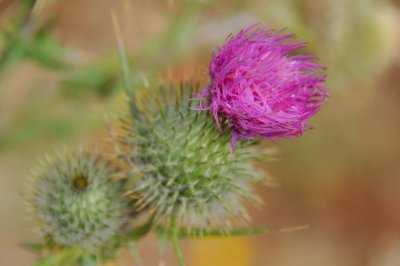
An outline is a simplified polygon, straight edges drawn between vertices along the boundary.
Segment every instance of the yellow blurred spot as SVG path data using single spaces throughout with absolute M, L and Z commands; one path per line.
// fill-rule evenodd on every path
M 117 266 L 117 264 L 116 263 L 112 261 L 109 261 L 105 263 L 101 266 Z
M 190 247 L 187 258 L 189 266 L 248 266 L 253 265 L 252 260 L 252 253 L 249 240 L 247 238 L 240 237 L 236 238 L 225 238 L 221 239 L 211 238 L 194 241 Z

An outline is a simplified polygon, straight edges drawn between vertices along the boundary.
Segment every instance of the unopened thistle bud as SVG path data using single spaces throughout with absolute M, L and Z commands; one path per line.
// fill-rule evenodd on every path
M 146 208 L 152 211 L 157 220 L 163 222 L 167 225 L 173 220 L 180 225 L 190 227 L 225 226 L 227 221 L 233 220 L 244 221 L 247 217 L 245 210 L 242 205 L 243 200 L 256 200 L 249 187 L 249 182 L 258 180 L 258 176 L 251 168 L 249 161 L 255 156 L 249 150 L 253 142 L 243 142 L 238 145 L 234 154 L 230 158 L 229 153 L 230 132 L 224 131 L 217 131 L 214 125 L 213 118 L 204 112 L 197 111 L 192 108 L 195 103 L 189 99 L 193 89 L 189 86 L 179 90 L 174 88 L 170 90 L 162 88 L 151 96 L 143 97 L 138 101 L 134 99 L 130 99 L 137 108 L 132 108 L 132 113 L 125 125 L 126 132 L 119 139 L 124 152 L 123 157 L 134 165 L 132 169 L 138 177 L 131 188 L 132 195 L 141 195 L 140 199 L 136 201 L 140 208 Z
M 34 216 L 44 236 L 60 246 L 81 247 L 89 250 L 93 250 L 103 245 L 117 233 L 126 219 L 126 204 L 121 191 L 121 184 L 113 179 L 114 173 L 99 153 L 86 151 L 82 149 L 77 149 L 70 153 L 61 153 L 51 157 L 46 157 L 32 177 L 33 185 L 33 190 L 28 200 L 32 208 Z

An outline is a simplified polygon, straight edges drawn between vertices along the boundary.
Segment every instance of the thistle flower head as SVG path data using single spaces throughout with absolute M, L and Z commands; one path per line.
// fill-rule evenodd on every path
M 138 208 L 145 208 L 150 210 L 161 225 L 168 225 L 173 220 L 180 226 L 194 227 L 223 226 L 228 219 L 243 223 L 247 217 L 245 210 L 242 204 L 243 200 L 256 200 L 249 187 L 249 182 L 258 180 L 258 176 L 251 168 L 249 163 L 254 156 L 250 150 L 251 142 L 244 142 L 238 145 L 236 153 L 229 158 L 229 149 L 230 135 L 228 131 L 220 132 L 216 131 L 213 120 L 207 113 L 195 111 L 190 107 L 195 102 L 189 100 L 192 90 L 191 86 L 185 86 L 180 91 L 174 88 L 170 90 L 163 88 L 148 97 L 139 97 L 137 106 L 142 106 L 138 112 L 129 117 L 124 127 L 127 131 L 118 138 L 124 153 L 123 157 L 133 165 L 132 172 L 137 173 L 130 178 L 136 178 L 131 189 L 132 195 L 141 195 L 140 199 L 136 201 Z M 159 95 L 166 94 L 161 101 Z
M 206 88 L 200 93 L 200 109 L 209 110 L 213 115 L 218 126 L 220 127 L 220 118 L 226 121 L 232 132 L 232 145 L 234 145 L 237 137 L 243 138 L 258 137 L 270 139 L 278 137 L 293 136 L 301 134 L 307 126 L 307 120 L 317 112 L 327 97 L 327 91 L 321 84 L 326 79 L 319 72 L 324 68 L 313 62 L 314 57 L 305 55 L 291 55 L 294 51 L 305 46 L 303 42 L 291 42 L 287 40 L 294 36 L 290 34 L 282 34 L 282 30 L 257 29 L 255 25 L 239 32 L 236 36 L 230 37 L 218 50 L 213 52 L 209 68 L 210 81 Z
M 121 184 L 113 180 L 113 173 L 98 152 L 91 153 L 82 149 L 78 149 L 70 153 L 61 153 L 51 157 L 47 157 L 32 177 L 33 189 L 28 200 L 32 208 L 34 216 L 38 223 L 43 235 L 58 245 L 72 247 L 82 247 L 88 250 L 92 250 L 105 244 L 110 238 L 116 234 L 126 219 L 127 212 L 125 201 L 120 190 Z

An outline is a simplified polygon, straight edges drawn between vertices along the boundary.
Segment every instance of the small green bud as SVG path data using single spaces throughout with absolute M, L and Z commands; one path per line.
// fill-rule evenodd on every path
M 122 186 L 120 182 L 113 180 L 114 173 L 98 152 L 89 152 L 82 149 L 77 149 L 70 153 L 61 153 L 51 157 L 47 157 L 32 177 L 33 189 L 28 200 L 33 210 L 33 214 L 44 236 L 51 239 L 56 245 L 73 247 L 77 246 L 89 250 L 93 250 L 103 245 L 118 232 L 123 224 L 127 219 L 127 205 L 121 190 Z

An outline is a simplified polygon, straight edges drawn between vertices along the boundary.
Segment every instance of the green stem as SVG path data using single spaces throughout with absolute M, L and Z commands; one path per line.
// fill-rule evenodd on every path
M 179 266 L 185 266 L 185 265 L 181 251 L 179 246 L 178 237 L 178 231 L 176 225 L 175 219 L 173 217 L 171 224 L 171 233 L 170 237 L 172 245 L 174 252 L 179 264 Z
M 113 11 L 111 15 L 112 16 L 112 20 L 114 27 L 116 38 L 119 55 L 121 65 L 122 69 L 122 75 L 124 86 L 125 91 L 129 97 L 131 110 L 132 114 L 136 117 L 138 116 L 138 109 L 136 105 L 135 95 L 133 92 L 133 84 L 131 78 L 132 73 L 129 64 L 128 55 L 126 51 L 124 42 L 122 37 L 118 20 L 116 15 Z
M 166 265 L 165 260 L 166 250 L 167 238 L 166 231 L 157 230 L 157 232 L 159 247 L 160 257 L 159 266 L 164 266 Z
M 128 93 L 129 97 L 132 91 L 132 84 L 131 80 L 130 75 L 131 74 L 127 55 L 124 42 L 121 33 L 119 24 L 118 19 L 115 13 L 113 11 L 111 14 L 116 37 L 117 44 L 119 55 L 121 65 L 123 74 L 124 90 L 125 88 L 127 95 Z
M 134 260 L 135 264 L 135 265 L 139 266 L 143 266 L 143 264 L 136 245 L 134 242 L 130 242 L 128 245 L 128 249 L 132 256 Z

